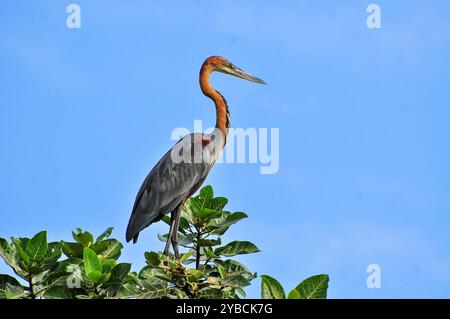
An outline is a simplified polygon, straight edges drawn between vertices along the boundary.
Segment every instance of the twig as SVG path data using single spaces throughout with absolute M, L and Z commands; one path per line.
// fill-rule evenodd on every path
M 196 252 L 196 267 L 197 271 L 199 269 L 201 254 L 201 248 L 199 242 L 201 239 L 201 234 L 200 230 L 196 227 L 197 235 Z
M 36 296 L 34 292 L 34 288 L 32 280 L 32 276 L 31 273 L 28 277 L 28 281 L 30 294 L 31 299 L 36 299 Z

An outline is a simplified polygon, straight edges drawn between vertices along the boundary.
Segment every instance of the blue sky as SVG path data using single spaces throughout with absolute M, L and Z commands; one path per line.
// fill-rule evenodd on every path
M 449 1 L 377 1 L 382 11 L 382 28 L 377 30 L 366 28 L 366 7 L 372 1 L 214 1 L 77 1 L 81 8 L 81 29 L 66 28 L 66 7 L 71 1 L 2 1 L 0 5 L 0 237 L 28 236 L 47 228 L 50 240 L 69 239 L 71 230 L 78 226 L 98 234 L 109 226 L 115 227 L 114 235 L 123 240 L 134 197 L 145 175 L 173 144 L 169 136 L 175 127 L 192 128 L 194 118 L 213 126 L 215 114 L 211 102 L 200 93 L 197 76 L 200 65 L 207 56 L 220 55 L 269 82 L 267 87 L 218 74 L 212 77 L 213 84 L 228 99 L 233 127 L 280 128 L 280 169 L 276 175 L 260 175 L 259 164 L 217 164 L 206 182 L 213 185 L 216 194 L 230 198 L 229 210 L 245 211 L 250 217 L 233 228 L 226 239 L 252 240 L 263 252 L 240 259 L 260 274 L 271 274 L 290 289 L 309 274 L 330 273 L 330 298 L 450 297 L 450 125 L 450 19 Z M 143 265 L 143 252 L 163 249 L 155 234 L 165 232 L 166 226 L 158 223 L 142 233 L 137 245 L 125 244 L 122 260 L 132 261 L 136 270 Z M 381 266 L 381 289 L 366 288 L 366 267 L 373 262 Z M 250 297 L 259 297 L 259 280 L 247 290 Z M 0 262 L 0 273 L 10 271 Z

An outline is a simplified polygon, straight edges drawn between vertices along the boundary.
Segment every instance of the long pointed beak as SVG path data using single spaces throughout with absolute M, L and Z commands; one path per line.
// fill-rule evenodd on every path
M 234 76 L 253 82 L 261 84 L 267 84 L 266 82 L 259 78 L 248 73 L 233 65 L 229 66 L 225 66 L 217 70 L 217 71 L 228 74 Z

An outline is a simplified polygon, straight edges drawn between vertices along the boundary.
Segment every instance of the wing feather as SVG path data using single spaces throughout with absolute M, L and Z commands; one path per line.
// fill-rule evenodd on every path
M 180 142 L 184 147 L 182 152 L 189 152 L 192 160 L 196 152 L 203 151 L 203 147 L 199 149 L 192 146 L 196 143 L 196 134 L 191 134 L 186 136 L 173 146 L 174 147 L 166 153 L 150 172 L 145 179 L 139 190 L 135 200 L 127 229 L 126 236 L 127 243 L 133 238 L 135 242 L 140 231 L 147 227 L 152 223 L 160 220 L 163 215 L 169 213 L 174 210 L 185 197 L 205 179 L 210 169 L 210 160 L 207 156 L 203 156 L 201 162 L 184 162 L 174 161 L 173 156 L 173 152 L 176 147 L 180 148 Z

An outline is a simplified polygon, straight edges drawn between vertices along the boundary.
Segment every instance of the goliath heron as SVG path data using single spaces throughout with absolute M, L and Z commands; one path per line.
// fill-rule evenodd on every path
M 169 150 L 149 173 L 144 181 L 137 194 L 126 232 L 126 239 L 128 243 L 132 238 L 134 244 L 137 240 L 140 232 L 151 224 L 158 221 L 166 214 L 171 213 L 171 224 L 164 252 L 168 256 L 171 242 L 176 259 L 180 257 L 177 240 L 179 221 L 182 207 L 186 200 L 197 191 L 204 181 L 218 157 L 226 142 L 226 137 L 230 123 L 230 116 L 227 103 L 224 97 L 209 84 L 209 75 L 215 71 L 224 73 L 264 85 L 264 81 L 243 71 L 221 56 L 212 56 L 205 60 L 200 70 L 199 81 L 203 94 L 213 100 L 216 110 L 216 121 L 215 130 L 210 134 L 197 133 L 186 135 Z

